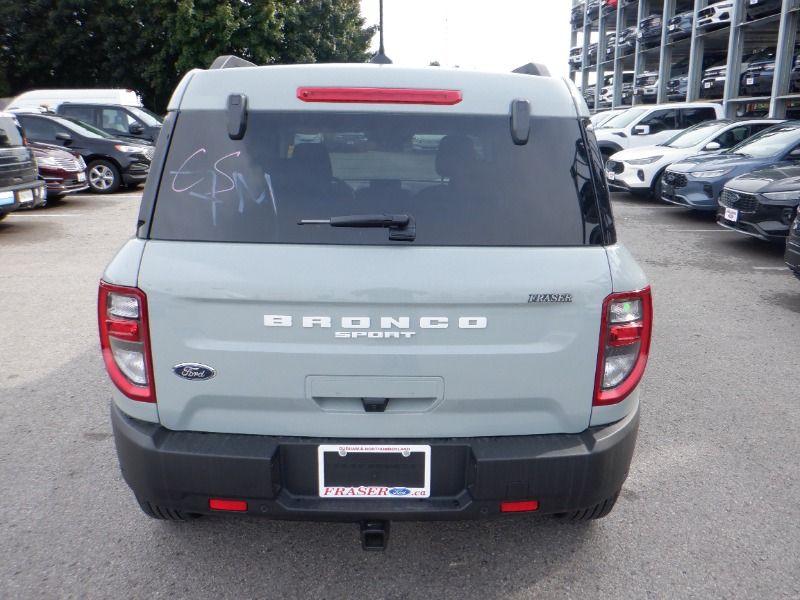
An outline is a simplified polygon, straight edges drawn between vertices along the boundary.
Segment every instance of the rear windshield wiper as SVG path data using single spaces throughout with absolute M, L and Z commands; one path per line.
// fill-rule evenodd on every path
M 386 228 L 390 230 L 389 239 L 400 241 L 414 241 L 416 236 L 415 221 L 412 216 L 405 214 L 366 214 L 362 215 L 337 216 L 326 219 L 305 219 L 298 221 L 298 225 L 328 225 L 334 227 L 377 228 Z

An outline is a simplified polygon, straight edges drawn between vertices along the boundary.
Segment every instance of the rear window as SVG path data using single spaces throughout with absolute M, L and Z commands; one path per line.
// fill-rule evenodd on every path
M 0 148 L 5 148 L 19 146 L 23 145 L 22 135 L 19 127 L 15 119 L 11 117 L 0 117 Z
M 328 225 L 299 225 L 298 221 L 355 215 L 391 214 L 408 215 L 416 221 L 416 245 L 573 246 L 601 240 L 597 219 L 597 206 L 577 119 L 532 118 L 530 142 L 520 147 L 512 142 L 508 116 L 496 116 L 326 112 L 250 112 L 245 137 L 240 142 L 229 139 L 224 111 L 188 111 L 179 114 L 158 190 L 150 233 L 153 239 L 200 241 L 316 244 L 396 244 L 385 229 L 332 227 Z

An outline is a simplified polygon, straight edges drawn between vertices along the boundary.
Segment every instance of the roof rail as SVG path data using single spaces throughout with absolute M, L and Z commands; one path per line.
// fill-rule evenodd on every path
M 256 67 L 254 63 L 233 55 L 221 55 L 216 58 L 209 67 L 209 69 L 220 69 L 242 67 Z
M 548 69 L 544 64 L 530 62 L 513 70 L 512 72 L 515 73 L 539 76 L 550 77 L 550 73 Z

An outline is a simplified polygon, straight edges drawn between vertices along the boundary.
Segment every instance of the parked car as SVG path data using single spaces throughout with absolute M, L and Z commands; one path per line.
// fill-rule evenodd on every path
M 658 71 L 646 71 L 636 78 L 633 90 L 633 95 L 641 98 L 642 103 L 655 103 L 657 99 L 657 94 L 659 75 Z
M 657 198 L 661 198 L 661 176 L 665 169 L 672 163 L 700 154 L 730 149 L 758 132 L 776 124 L 775 120 L 760 119 L 737 121 L 726 119 L 718 119 L 697 124 L 675 135 L 661 144 L 627 149 L 612 155 L 606 165 L 608 183 L 612 188 L 640 195 L 652 195 Z
M 618 0 L 602 0 L 602 7 L 601 9 L 604 15 L 609 15 L 616 11 L 618 6 Z
M 31 207 L 42 204 L 46 198 L 46 192 L 43 181 L 39 180 L 33 152 L 26 142 L 24 134 L 15 114 L 0 112 L 0 221 L 10 213 L 20 208 Z
M 745 7 L 748 20 L 753 20 L 758 19 L 778 13 L 781 11 L 782 0 L 747 0 Z
M 601 152 L 606 159 L 612 155 L 624 149 L 661 143 L 672 137 L 679 131 L 702 122 L 724 117 L 722 106 L 718 104 L 697 102 L 675 105 L 665 104 L 661 105 L 635 106 L 606 123 L 604 128 L 595 132 Z
M 633 104 L 633 81 L 628 83 L 623 83 L 621 91 L 621 104 L 629 106 Z
M 596 20 L 599 16 L 600 8 L 601 3 L 600 0 L 588 0 L 586 3 L 586 19 L 590 21 Z
M 162 127 L 162 119 L 153 113 L 141 107 L 117 105 L 113 104 L 92 104 L 72 102 L 64 102 L 58 106 L 56 111 L 59 115 L 77 119 L 94 126 L 119 139 L 145 140 L 149 142 L 155 142 Z
M 87 167 L 83 159 L 79 154 L 66 151 L 63 147 L 35 142 L 29 142 L 37 162 L 39 175 L 46 183 L 48 199 L 54 199 L 69 193 L 80 192 L 89 188 L 86 172 Z
M 694 16 L 693 10 L 676 15 L 668 21 L 668 36 L 671 42 L 686 38 L 691 36 Z
M 102 131 L 82 122 L 64 117 L 51 115 L 20 113 L 17 116 L 28 138 L 33 141 L 62 146 L 82 156 L 87 166 L 87 174 L 90 190 L 96 193 L 110 193 L 116 191 L 121 185 L 134 186 L 142 183 L 146 180 L 153 154 L 153 146 L 142 142 L 135 143 L 114 138 Z
M 25 92 L 12 99 L 6 107 L 7 111 L 35 111 L 43 108 L 48 111 L 55 111 L 61 103 L 66 102 L 110 104 L 128 106 L 142 107 L 141 97 L 136 91 L 125 89 L 44 89 Z
M 597 64 L 598 47 L 598 43 L 594 42 L 589 45 L 587 49 L 587 62 L 588 66 L 592 66 Z
M 570 49 L 568 63 L 572 69 L 580 69 L 582 62 L 582 46 L 577 46 Z
M 733 178 L 751 171 L 784 162 L 794 163 L 800 160 L 800 121 L 787 121 L 760 132 L 729 150 L 712 156 L 697 156 L 674 163 L 667 168 L 662 179 L 662 200 L 702 211 L 716 211 L 719 197 L 724 185 Z
M 785 259 L 786 264 L 798 279 L 800 279 L 800 213 L 793 222 L 786 244 Z
M 524 511 L 582 521 L 608 515 L 629 471 L 639 421 L 639 385 L 650 347 L 652 304 L 647 278 L 618 239 L 596 146 L 584 128 L 588 114 L 561 78 L 429 69 L 386 69 L 379 65 L 348 64 L 191 71 L 174 96 L 136 224 L 137 233 L 110 262 L 99 286 L 98 316 L 103 360 L 111 379 L 111 422 L 122 475 L 145 515 L 175 521 L 196 514 L 234 514 L 275 518 L 375 522 L 361 531 L 367 548 L 383 549 L 390 520 L 445 520 L 489 517 Z M 331 160 L 324 143 L 293 145 L 294 134 L 314 127 L 327 135 L 361 130 L 370 140 L 348 161 Z M 444 133 L 435 155 L 418 155 L 401 139 Z M 215 184 L 215 171 L 237 174 L 235 188 Z
M 688 60 L 680 62 L 673 66 L 671 78 L 667 84 L 667 97 L 670 102 L 685 101 L 688 89 Z M 724 73 L 724 67 L 727 61 L 727 58 L 714 54 L 706 54 L 703 58 L 702 68 L 708 73 L 711 68 L 722 67 Z M 701 98 L 703 86 L 701 81 Z M 722 81 L 722 87 L 724 87 L 724 78 Z
M 707 30 L 717 29 L 730 25 L 733 8 L 735 0 L 722 0 L 697 11 L 697 28 Z
M 774 77 L 776 54 L 776 50 L 770 50 L 763 53 L 756 59 L 749 61 L 741 76 L 740 85 L 740 96 L 768 96 L 771 94 Z M 793 64 L 797 64 L 797 59 L 800 58 L 797 54 L 797 48 L 795 48 L 795 55 Z
M 585 3 L 582 2 L 572 7 L 571 12 L 571 16 L 570 23 L 575 27 L 582 27 L 584 23 L 585 9 L 586 11 Z
M 601 89 L 597 105 L 598 108 L 606 108 L 611 106 L 613 102 L 613 96 L 614 76 L 610 75 L 604 79 L 603 86 Z M 624 71 L 622 79 L 623 85 L 627 84 L 632 85 L 634 73 L 633 71 Z
M 703 78 L 701 82 L 700 98 L 720 98 L 723 96 L 725 83 L 727 76 L 727 64 L 719 63 L 705 69 Z M 774 59 L 774 50 L 767 48 L 761 48 L 753 52 L 745 58 L 741 65 L 741 71 L 746 71 L 749 65 L 759 63 L 765 60 L 768 62 Z
M 800 204 L 800 164 L 777 164 L 763 169 L 759 169 L 732 179 L 727 182 L 719 196 L 717 214 L 717 222 L 724 227 L 771 242 L 777 242 L 784 245 L 793 221 L 797 215 L 797 209 Z
M 645 49 L 659 45 L 661 43 L 662 23 L 662 17 L 658 14 L 653 14 L 639 22 L 639 26 L 637 36 L 640 47 Z
M 606 43 L 605 56 L 605 60 L 608 61 L 613 60 L 616 46 L 616 32 L 612 32 L 607 34 Z
M 596 85 L 589 85 L 583 93 L 584 99 L 590 109 L 595 109 L 596 91 Z
M 637 29 L 634 25 L 623 30 L 619 35 L 619 42 L 618 42 L 620 54 L 624 56 L 635 52 L 636 44 Z

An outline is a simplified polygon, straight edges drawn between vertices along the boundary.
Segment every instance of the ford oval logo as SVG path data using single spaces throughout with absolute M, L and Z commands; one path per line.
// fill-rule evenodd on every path
M 174 373 L 180 377 L 189 380 L 201 381 L 211 379 L 216 375 L 216 371 L 209 366 L 197 363 L 182 363 L 173 367 Z
M 389 489 L 389 494 L 395 496 L 405 496 L 409 494 L 410 494 L 410 490 L 408 488 L 402 487 L 397 487 Z

